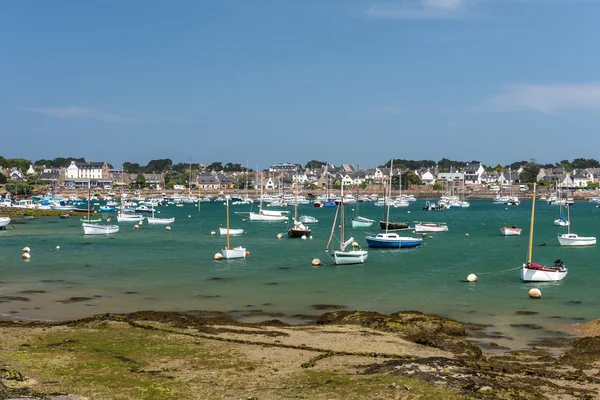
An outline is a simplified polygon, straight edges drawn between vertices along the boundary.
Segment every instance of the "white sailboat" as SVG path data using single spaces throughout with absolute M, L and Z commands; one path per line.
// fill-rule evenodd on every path
M 249 215 L 249 221 L 264 221 L 273 222 L 289 220 L 287 216 L 288 211 L 272 210 L 264 210 L 262 206 L 263 202 L 263 191 L 262 174 L 261 177 L 260 200 L 259 209 L 258 213 L 250 212 Z
M 84 235 L 100 235 L 113 234 L 119 232 L 119 225 L 103 225 L 95 223 L 91 223 L 91 211 L 90 207 L 91 200 L 90 196 L 91 192 L 91 185 L 88 181 L 88 203 L 87 222 L 81 223 L 84 231 Z
M 344 202 L 342 201 L 338 204 L 332 227 L 331 235 L 327 244 L 326 251 L 329 255 L 332 255 L 334 264 L 339 265 L 343 265 L 363 263 L 367 260 L 368 255 L 368 251 L 361 249 L 357 243 L 355 242 L 353 237 L 351 237 L 347 240 L 345 240 L 344 210 Z M 339 249 L 330 248 L 335 232 L 338 213 L 341 213 L 341 222 L 339 243 L 340 243 Z M 341 193 L 343 199 L 343 185 L 342 183 Z
M 570 232 L 571 225 L 570 222 L 570 207 L 567 207 L 568 213 L 568 218 L 567 222 L 568 232 L 564 234 L 558 236 L 558 240 L 561 246 L 588 246 L 596 244 L 596 237 L 581 237 L 576 234 Z
M 530 227 L 529 244 L 527 260 L 520 269 L 521 279 L 524 282 L 549 282 L 560 281 L 566 277 L 568 270 L 566 266 L 564 266 L 563 261 L 559 259 L 555 261 L 553 266 L 549 267 L 532 262 L 532 251 L 534 227 L 535 201 L 536 184 L 534 182 L 532 202 L 532 207 Z
M 148 223 L 151 224 L 161 224 L 163 225 L 173 223 L 175 219 L 174 217 L 170 218 L 163 218 L 155 217 L 155 213 L 154 204 L 152 204 L 152 210 L 151 208 L 152 216 L 146 218 Z
M 221 253 L 224 259 L 232 259 L 245 258 L 247 254 L 246 248 L 239 246 L 232 248 L 230 243 L 229 208 L 229 196 L 226 196 L 226 216 L 227 244 L 226 248 L 222 249 Z
M 356 214 L 354 218 L 352 218 L 351 223 L 351 224 L 353 228 L 358 227 L 368 227 L 372 226 L 375 221 L 372 219 L 367 218 L 359 215 L 359 201 L 357 201 L 355 207 Z M 357 191 L 357 199 L 358 197 L 358 189 Z
M 144 216 L 137 214 L 128 213 L 124 212 L 123 196 L 125 196 L 122 192 L 120 200 L 121 205 L 120 206 L 119 211 L 117 214 L 117 221 L 120 222 L 138 222 L 143 220 Z

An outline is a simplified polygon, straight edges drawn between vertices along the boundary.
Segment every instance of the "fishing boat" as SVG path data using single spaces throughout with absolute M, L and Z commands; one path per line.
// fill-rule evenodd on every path
M 443 232 L 448 231 L 448 227 L 445 223 L 427 222 L 416 222 L 415 225 L 415 232 L 417 233 L 430 232 Z
M 230 229 L 229 206 L 229 196 L 226 196 L 226 230 L 227 244 L 226 248 L 222 249 L 221 253 L 224 259 L 233 259 L 246 258 L 247 252 L 246 248 L 239 246 L 232 248 L 230 242 L 230 235 L 231 237 Z
M 532 253 L 534 229 L 535 199 L 536 184 L 534 183 L 533 189 L 532 206 L 530 227 L 529 244 L 526 264 L 525 262 L 520 269 L 521 280 L 524 282 L 549 282 L 560 281 L 566 277 L 568 270 L 561 259 L 556 260 L 552 266 L 546 266 L 532 262 Z
M 570 207 L 567 207 L 568 211 L 568 218 L 567 222 L 568 233 L 564 234 L 558 236 L 558 240 L 561 246 L 588 246 L 596 244 L 596 237 L 582 237 L 570 231 L 571 227 L 570 220 Z
M 364 263 L 368 257 L 368 251 L 361 249 L 359 245 L 355 242 L 353 237 L 351 237 L 347 240 L 345 240 L 344 207 L 344 203 L 343 201 L 338 204 L 335 215 L 329 240 L 326 247 L 326 252 L 333 257 L 333 263 L 337 265 L 344 265 Z M 335 232 L 338 215 L 340 213 L 341 223 L 340 228 L 339 245 L 339 249 L 332 249 L 332 244 Z M 342 196 L 343 194 L 343 183 L 342 185 Z
M 102 235 L 113 234 L 119 232 L 119 225 L 103 225 L 91 222 L 91 212 L 90 199 L 91 189 L 90 182 L 88 182 L 88 209 L 87 222 L 81 224 L 84 231 L 84 235 Z
M 311 229 L 307 226 L 302 223 L 298 218 L 298 213 L 297 209 L 298 207 L 297 194 L 296 190 L 296 200 L 294 206 L 294 210 L 293 227 L 289 228 L 287 234 L 289 238 L 303 238 L 305 239 L 311 236 Z
M 521 228 L 519 228 L 515 226 L 507 227 L 509 226 L 503 226 L 500 230 L 502 236 L 520 236 L 521 232 Z

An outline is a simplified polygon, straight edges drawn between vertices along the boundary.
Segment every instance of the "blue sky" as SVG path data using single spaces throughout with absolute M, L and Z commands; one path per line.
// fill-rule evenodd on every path
M 379 1 L 330 0 L 74 1 L 1 1 L 0 5 L 0 156 L 36 159 L 74 156 L 119 165 L 126 160 L 144 165 L 152 159 L 169 158 L 176 162 L 233 162 L 263 168 L 278 162 L 304 163 L 314 159 L 336 164 L 351 163 L 365 168 L 380 164 L 391 158 L 478 161 L 493 165 L 533 159 L 543 163 L 576 158 L 600 158 L 600 9 L 600 0 L 413 0 Z

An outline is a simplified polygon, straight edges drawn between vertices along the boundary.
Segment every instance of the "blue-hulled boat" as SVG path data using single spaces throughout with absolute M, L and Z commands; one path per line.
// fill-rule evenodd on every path
M 370 235 L 366 236 L 366 240 L 368 247 L 373 248 L 405 248 L 416 247 L 420 246 L 423 242 L 423 237 L 400 237 L 397 233 L 391 232 L 383 232 L 385 233 L 380 233 L 374 236 Z

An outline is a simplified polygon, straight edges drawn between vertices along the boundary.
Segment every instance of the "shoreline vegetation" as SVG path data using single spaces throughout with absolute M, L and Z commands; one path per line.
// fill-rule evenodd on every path
M 578 325 L 573 337 L 551 338 L 531 344 L 529 350 L 503 351 L 493 344 L 493 334 L 486 333 L 488 326 L 461 323 L 454 320 L 415 311 L 400 312 L 387 315 L 365 311 L 334 311 L 311 317 L 316 319 L 304 325 L 289 325 L 275 319 L 257 323 L 242 323 L 221 312 L 191 311 L 186 313 L 143 311 L 129 314 L 103 314 L 72 321 L 54 322 L 30 321 L 0 321 L 0 399 L 28 398 L 51 399 L 379 399 L 597 399 L 600 392 L 600 320 Z

